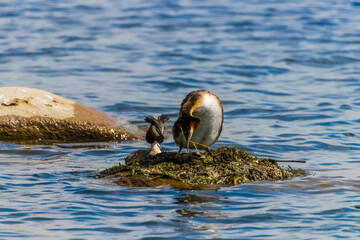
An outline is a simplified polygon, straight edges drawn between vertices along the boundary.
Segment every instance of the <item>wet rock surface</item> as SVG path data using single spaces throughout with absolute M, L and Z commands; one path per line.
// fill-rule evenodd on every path
M 118 185 L 134 187 L 154 187 L 162 185 L 170 185 L 175 188 L 187 189 L 214 186 L 225 186 L 234 185 L 263 180 L 268 181 L 279 181 L 288 179 L 297 176 L 305 175 L 305 171 L 301 169 L 286 169 L 279 167 L 275 159 L 259 158 L 254 156 L 250 156 L 247 151 L 233 148 L 222 147 L 216 150 L 209 150 L 199 154 L 194 153 L 190 154 L 185 153 L 181 154 L 169 152 L 164 152 L 154 156 L 147 155 L 142 152 L 138 154 L 136 152 L 130 155 L 126 160 L 126 164 L 112 167 L 101 172 L 105 178 L 113 179 Z
M 98 141 L 115 140 L 122 141 L 139 139 L 139 136 L 127 131 L 121 127 L 116 126 L 116 121 L 105 114 L 95 109 L 81 105 L 73 101 L 45 91 L 31 88 L 19 87 L 2 87 L 0 90 L 0 140 L 17 141 L 67 141 L 71 142 L 76 141 Z

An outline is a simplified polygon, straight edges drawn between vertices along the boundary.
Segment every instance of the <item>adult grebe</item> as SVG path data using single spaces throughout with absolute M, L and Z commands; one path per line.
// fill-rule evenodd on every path
M 217 96 L 206 90 L 197 90 L 189 93 L 183 101 L 181 105 L 179 116 L 173 127 L 173 136 L 176 143 L 179 147 L 179 152 L 181 152 L 182 148 L 186 147 L 188 152 L 190 148 L 202 149 L 206 149 L 216 142 L 219 137 L 222 130 L 223 120 L 223 109 L 221 101 Z

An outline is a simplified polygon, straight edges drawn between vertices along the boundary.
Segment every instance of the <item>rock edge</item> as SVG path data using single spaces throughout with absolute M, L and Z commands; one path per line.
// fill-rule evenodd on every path
M 21 87 L 2 87 L 0 90 L 0 140 L 11 141 L 51 141 L 72 142 L 95 141 L 107 141 L 114 140 L 118 141 L 137 140 L 142 138 L 128 131 L 120 126 L 116 126 L 116 121 L 105 114 L 95 109 L 81 105 L 73 101 L 51 93 L 37 89 Z

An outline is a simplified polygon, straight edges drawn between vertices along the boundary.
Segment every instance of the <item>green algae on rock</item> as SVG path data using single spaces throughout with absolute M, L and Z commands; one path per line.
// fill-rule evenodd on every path
M 11 141 L 49 141 L 72 142 L 76 141 L 80 142 L 93 141 L 109 141 L 113 140 L 122 141 L 139 139 L 137 136 L 119 127 L 112 127 L 100 126 L 86 122 L 66 120 L 62 120 L 40 117 L 26 118 L 14 116 L 8 116 L 0 118 L 0 140 Z
M 209 185 L 234 185 L 262 180 L 269 181 L 279 181 L 288 179 L 297 176 L 304 175 L 305 171 L 301 169 L 294 170 L 281 168 L 274 159 L 261 158 L 250 156 L 247 151 L 234 148 L 222 147 L 216 150 L 208 150 L 199 155 L 194 153 L 190 154 L 181 154 L 169 152 L 164 152 L 154 156 L 143 154 L 135 154 L 133 158 L 124 165 L 115 166 L 100 172 L 107 178 L 114 179 L 117 184 L 124 186 L 147 187 L 152 187 L 162 185 L 170 185 L 176 188 L 194 188 Z
M 135 140 L 142 138 L 121 127 L 116 126 L 116 121 L 105 114 L 92 108 L 81 105 L 71 100 L 42 90 L 22 87 L 2 87 L 0 90 L 0 140 L 11 141 L 60 141 L 64 142 L 97 141 L 107 141 L 114 140 L 118 141 Z

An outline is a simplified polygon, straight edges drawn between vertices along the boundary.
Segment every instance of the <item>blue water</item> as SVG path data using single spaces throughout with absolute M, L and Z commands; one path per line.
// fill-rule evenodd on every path
M 193 0 L 167 1 L 97 1 L 93 0 L 37 1 L 0 1 L 0 86 L 22 86 L 43 89 L 103 111 L 134 130 L 144 125 L 144 115 L 166 113 L 171 115 L 170 125 L 175 121 L 181 101 L 189 91 L 206 88 L 218 95 L 224 103 L 225 119 L 223 133 L 215 146 L 235 146 L 247 149 L 254 155 L 282 159 L 305 160 L 305 164 L 291 164 L 292 168 L 300 167 L 306 169 L 311 175 L 282 182 L 259 182 L 213 190 L 193 191 L 180 191 L 167 186 L 155 188 L 129 188 L 117 186 L 112 181 L 97 178 L 100 171 L 116 164 L 134 150 L 149 148 L 145 142 L 36 145 L 24 144 L 0 143 L 0 239 L 275 239 L 360 239 L 360 231 L 360 1 L 288 1 L 282 0 L 260 1 L 197 1 Z M 162 145 L 169 151 L 176 151 L 176 145 L 169 139 Z

